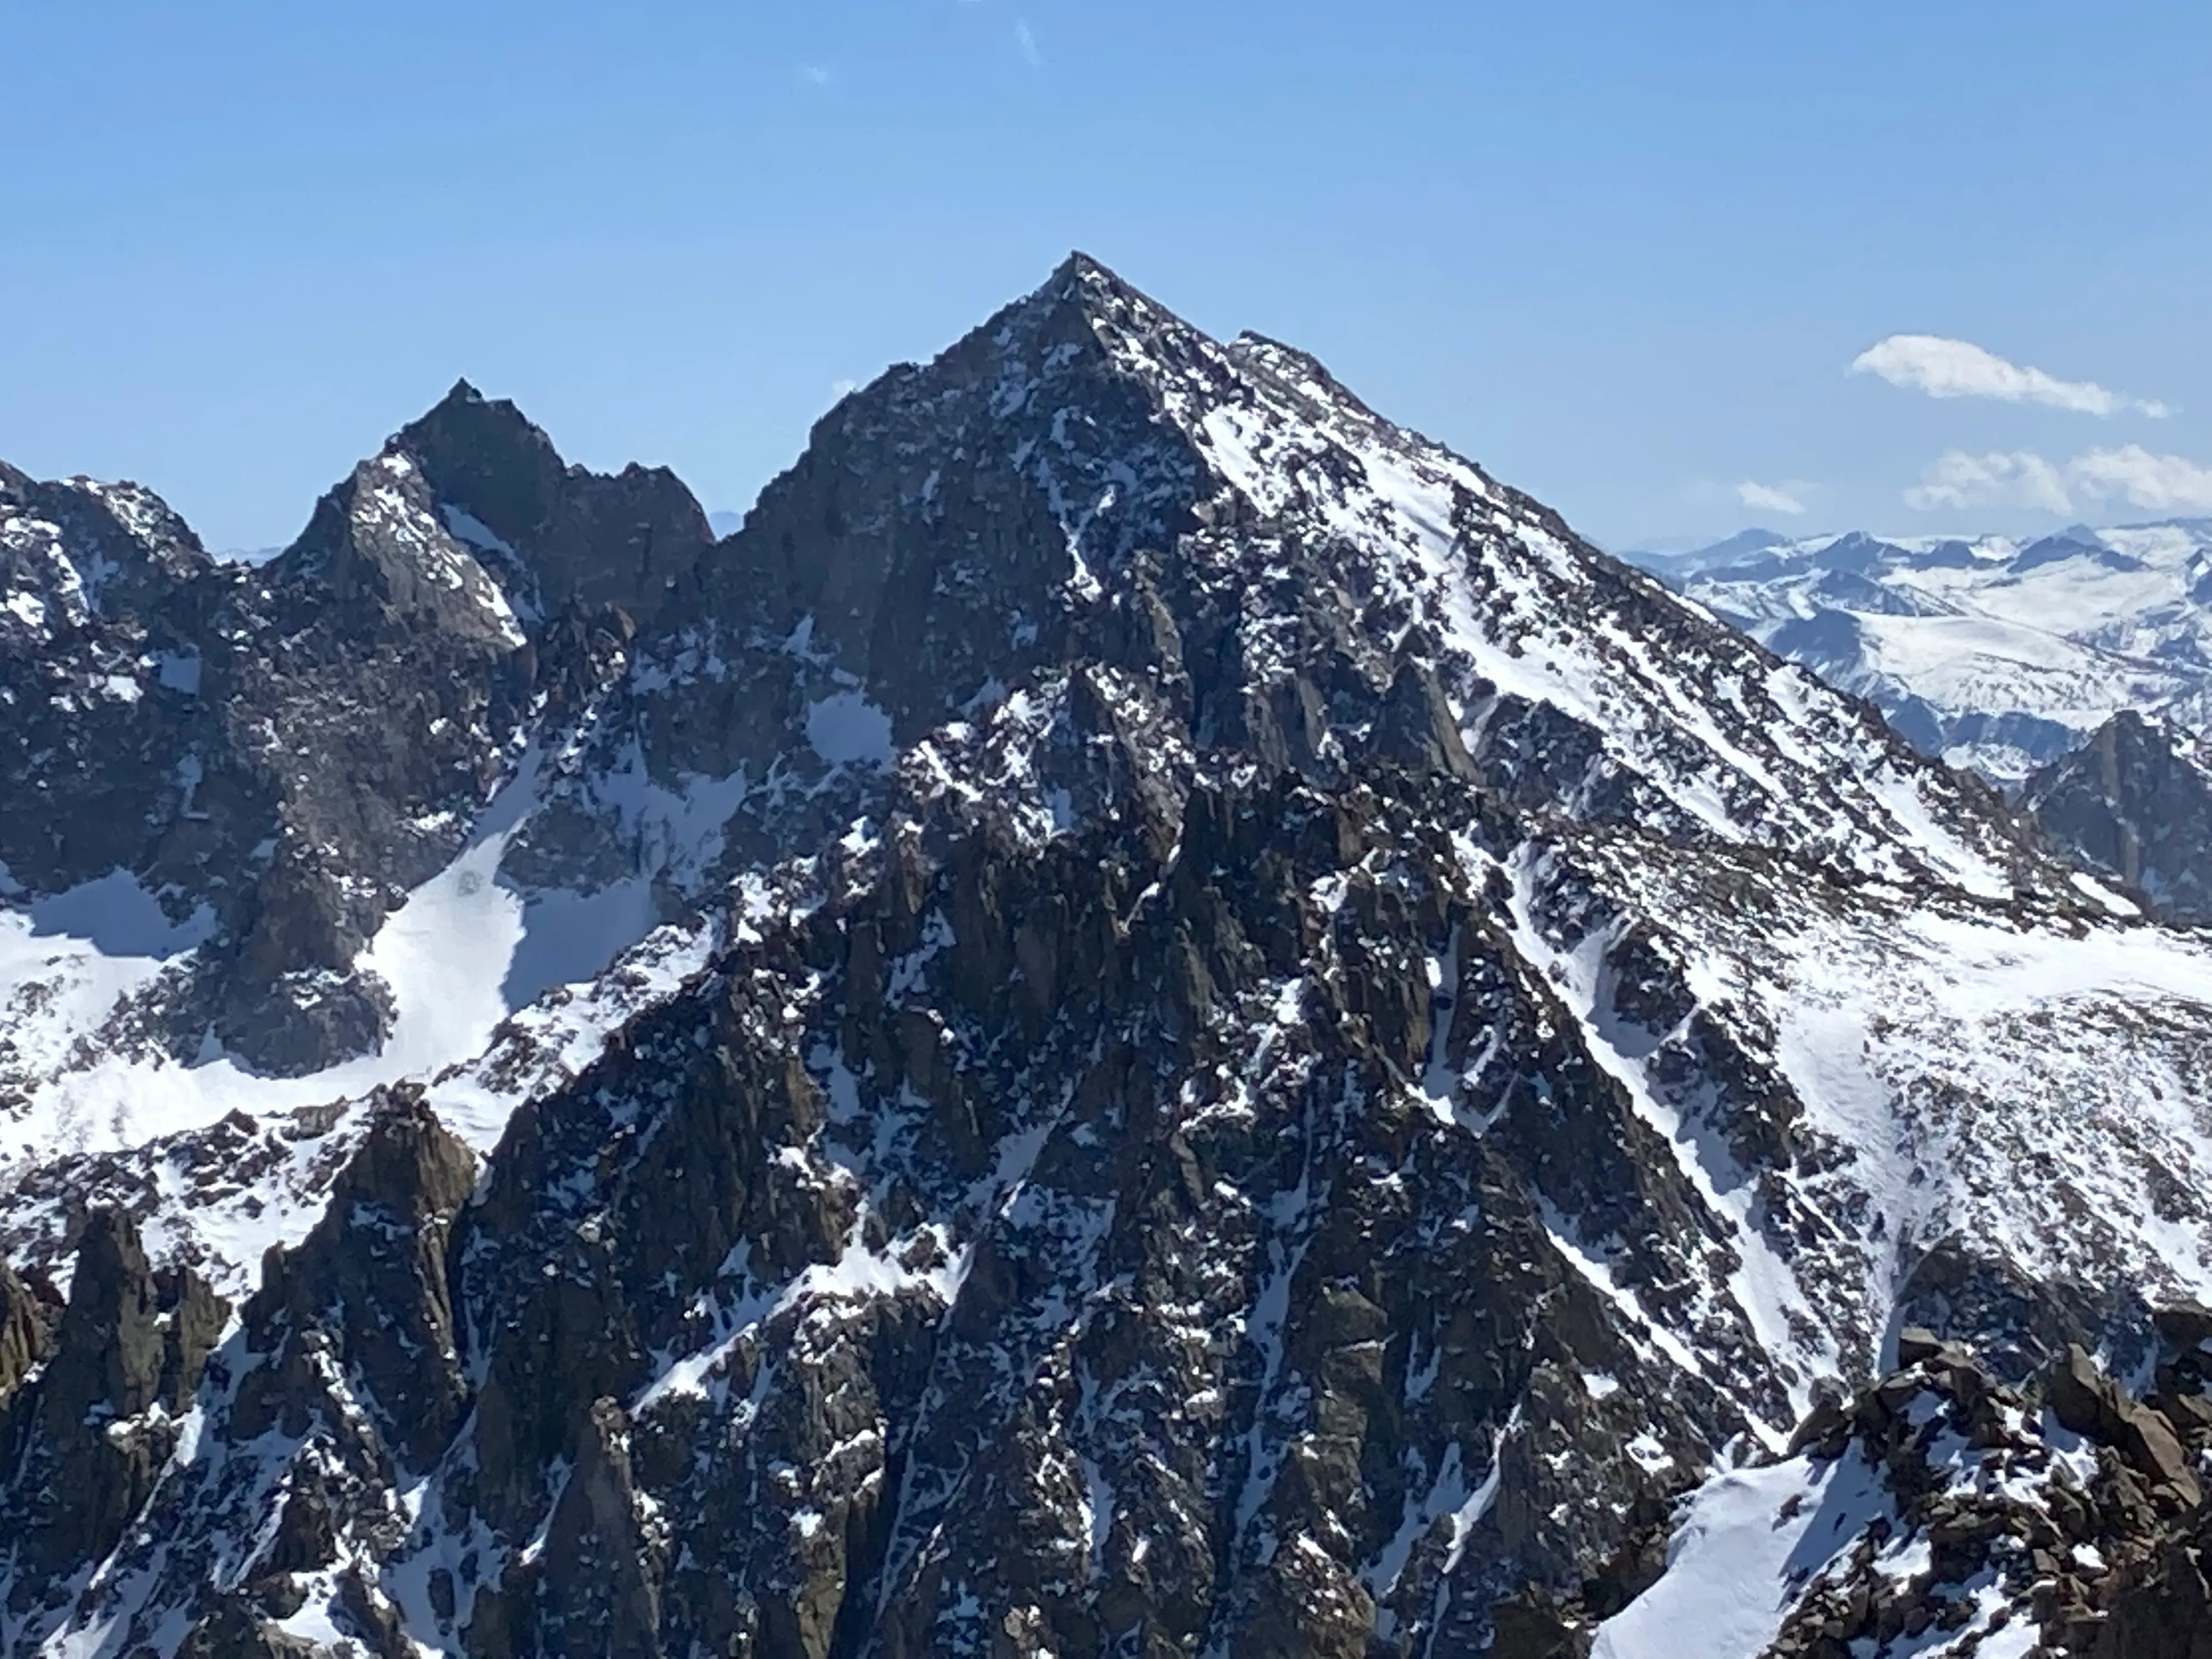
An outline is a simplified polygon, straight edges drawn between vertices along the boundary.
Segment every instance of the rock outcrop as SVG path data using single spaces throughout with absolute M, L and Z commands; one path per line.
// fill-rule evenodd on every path
M 1965 1346 L 1908 1329 L 1898 1348 L 1901 1368 L 1845 1402 L 1827 1403 L 1801 1427 L 1795 1447 L 1804 1488 L 1784 1522 L 1825 1498 L 1835 1526 L 1809 1529 L 1797 1553 L 1801 1576 L 1769 1654 L 1772 1659 L 1811 1659 L 1847 1653 L 1977 1652 L 1991 1644 L 2014 1650 L 2120 1659 L 2191 1659 L 2211 1630 L 2199 1560 L 2212 1539 L 2212 1522 L 2197 1477 L 2212 1440 L 2212 1403 L 2201 1393 L 2200 1349 L 2166 1347 L 2158 1365 L 2160 1406 L 2134 1401 L 2077 1346 L 2024 1389 L 1998 1381 Z
M 2212 925 L 2212 781 L 2192 741 L 2165 725 L 2129 710 L 2114 715 L 2080 747 L 2030 775 L 2021 801 L 2047 834 L 2093 872 L 2146 897 L 2161 916 L 2191 926 Z

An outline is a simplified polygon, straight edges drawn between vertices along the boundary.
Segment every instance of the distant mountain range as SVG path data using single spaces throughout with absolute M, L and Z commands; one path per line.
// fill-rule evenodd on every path
M 2203 734 L 2212 714 L 2212 518 L 2095 530 L 2081 525 L 2041 538 L 1882 538 L 1858 532 L 1800 538 L 1752 529 L 1691 553 L 1627 555 L 1698 603 L 1836 685 L 1873 700 L 1915 746 L 2016 788 L 2033 769 L 2057 760 L 2120 711 L 2132 709 Z

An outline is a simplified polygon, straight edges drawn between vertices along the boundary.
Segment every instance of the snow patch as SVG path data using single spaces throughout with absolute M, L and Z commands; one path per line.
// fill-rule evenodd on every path
M 1867 1520 L 1887 1510 L 1887 1502 L 1873 1472 L 1856 1456 L 1827 1464 L 1802 1456 L 1766 1468 L 1719 1475 L 1699 1490 L 1668 1547 L 1667 1571 L 1650 1589 L 1601 1626 L 1590 1659 L 1756 1659 L 1776 1638 L 1798 1586 L 1839 1549 L 1851 1547 Z

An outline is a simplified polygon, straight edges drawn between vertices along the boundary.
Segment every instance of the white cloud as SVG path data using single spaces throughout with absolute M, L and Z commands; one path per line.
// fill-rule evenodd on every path
M 834 399 L 841 399 L 857 390 L 860 383 L 857 380 L 842 377 L 832 381 L 830 391 Z
M 1923 469 L 1922 483 L 1903 493 L 1905 505 L 1918 511 L 1992 507 L 2028 507 L 2063 514 L 2072 511 L 2070 499 L 2060 470 L 2041 457 L 2028 452 L 1992 453 L 1978 455 L 1953 449 Z
M 2094 382 L 2062 380 L 2038 368 L 2017 365 L 1969 342 L 1926 335 L 1900 334 L 1888 337 L 1860 355 L 1850 366 L 1853 373 L 1872 373 L 1894 386 L 1920 391 L 1938 398 L 1983 398 L 2013 403 L 2031 403 L 2104 417 L 2130 412 L 2162 419 L 2174 412 L 2168 404 L 2116 393 Z
M 1041 68 L 1043 61 L 1042 53 L 1033 32 L 1026 21 L 1018 19 L 1015 24 L 1015 35 L 1022 53 L 1031 67 Z
M 808 83 L 817 87 L 827 85 L 832 78 L 830 70 L 823 65 L 806 65 L 800 70 L 800 77 Z
M 2122 498 L 2135 507 L 2154 512 L 2212 512 L 2212 466 L 2200 465 L 2179 456 L 2154 453 L 2136 444 L 2118 448 L 2094 450 L 2076 458 L 2068 467 L 2081 493 L 2096 499 Z
M 2061 465 L 2029 452 L 1973 453 L 1951 450 L 1924 469 L 1921 483 L 1904 492 L 1906 506 L 1923 511 L 1992 507 L 2033 508 L 2063 514 L 2074 513 L 2076 501 L 2118 501 L 2153 513 L 2212 511 L 2212 469 L 2180 456 L 2155 453 L 2136 444 L 2086 452 Z
M 1778 485 L 1769 485 L 1746 480 L 1735 487 L 1738 500 L 1746 507 L 1754 511 L 1799 515 L 1808 511 L 1802 496 L 1813 487 L 1800 481 L 1790 481 Z

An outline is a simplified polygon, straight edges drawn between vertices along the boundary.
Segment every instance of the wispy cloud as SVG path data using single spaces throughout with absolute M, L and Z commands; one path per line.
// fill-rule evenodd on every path
M 2212 512 L 2212 466 L 2201 465 L 2179 456 L 2154 453 L 2136 444 L 2121 447 L 2093 451 L 2074 459 L 2069 468 L 2081 491 L 2096 499 L 2122 498 L 2136 507 L 2155 512 Z
M 1814 487 L 1801 481 L 1790 481 L 1775 486 L 1746 480 L 1734 486 L 1737 498 L 1744 507 L 1753 511 L 1802 515 L 1808 510 L 1803 497 Z
M 1886 337 L 1853 360 L 1851 373 L 1873 374 L 1894 386 L 1918 391 L 1938 398 L 1980 398 L 2016 404 L 2029 403 L 2103 417 L 2130 412 L 2161 419 L 2174 412 L 2169 404 L 2117 393 L 2092 381 L 2065 381 L 2035 368 L 2018 365 L 1969 342 L 1929 335 L 1899 334 Z
M 834 399 L 842 399 L 858 389 L 860 383 L 857 380 L 840 377 L 831 383 L 830 390 Z
M 1906 506 L 1923 511 L 2010 507 L 2072 514 L 2079 502 L 2120 501 L 2149 512 L 2212 512 L 2212 469 L 2180 456 L 2156 453 L 2136 445 L 2091 450 L 2058 465 L 2031 452 L 1994 452 L 1978 455 L 1958 450 L 1948 452 L 1924 469 L 1921 483 L 1904 493 Z
M 829 84 L 832 78 L 831 71 L 825 66 L 816 64 L 802 66 L 799 73 L 801 80 L 809 84 L 818 87 Z
M 1043 62 L 1042 55 L 1032 29 L 1025 19 L 1017 19 L 1014 26 L 1016 40 L 1025 59 L 1032 68 L 1042 68 Z
M 1953 449 L 1923 469 L 1921 483 L 1903 493 L 1905 505 L 1917 511 L 1959 510 L 1989 507 L 2029 507 L 2063 514 L 2071 511 L 2071 501 L 2059 469 L 2039 455 L 2026 452 L 1972 453 Z

